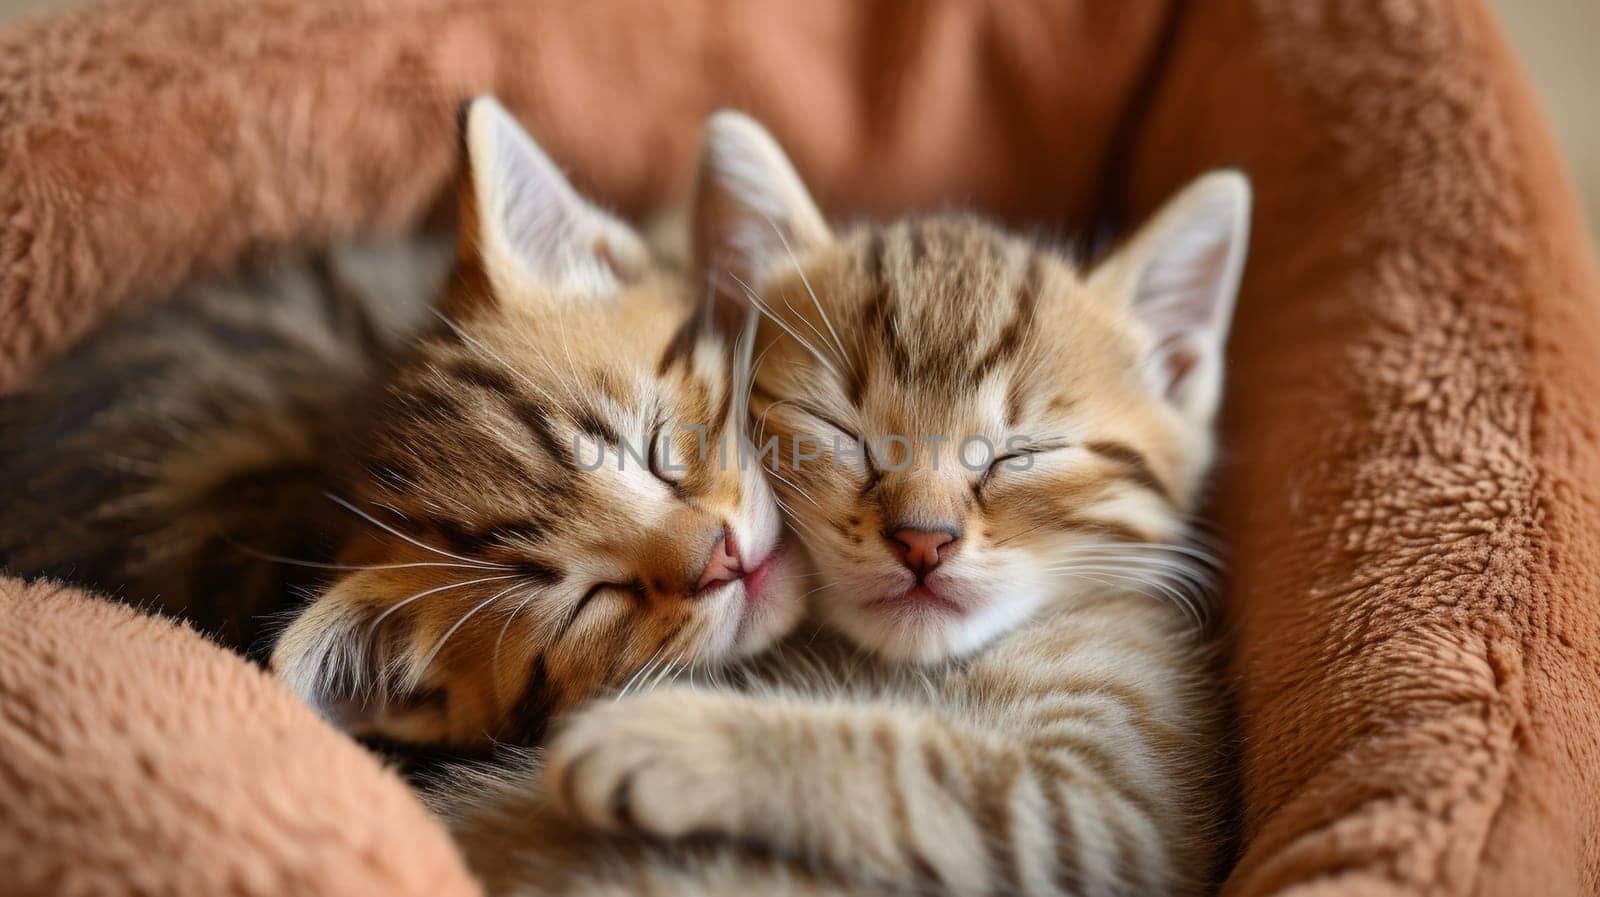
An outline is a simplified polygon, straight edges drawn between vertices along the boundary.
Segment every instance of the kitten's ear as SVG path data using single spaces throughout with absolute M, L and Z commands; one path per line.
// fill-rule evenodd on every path
M 1154 348 L 1147 365 L 1154 386 L 1187 417 L 1208 423 L 1220 399 L 1224 347 L 1247 250 L 1251 195 L 1248 179 L 1236 171 L 1220 171 L 1201 176 L 1171 200 L 1130 241 L 1091 274 L 1090 285 L 1128 297 L 1134 316 L 1152 335 Z
M 789 265 L 805 252 L 833 241 L 832 233 L 793 166 L 774 138 L 746 114 L 723 110 L 710 115 L 705 128 L 699 171 L 691 208 L 691 239 L 695 265 L 716 298 L 718 319 L 740 322 L 749 303 L 746 291 L 759 291 L 762 281 L 780 265 Z
M 463 260 L 478 263 L 500 301 L 534 301 L 538 298 L 578 299 L 611 294 L 644 271 L 649 257 L 644 243 L 631 228 L 581 198 L 555 165 L 509 113 L 491 96 L 472 100 L 464 118 L 470 182 L 463 204 Z

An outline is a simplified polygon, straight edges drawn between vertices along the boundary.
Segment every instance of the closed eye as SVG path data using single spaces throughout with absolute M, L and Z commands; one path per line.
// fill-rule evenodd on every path
M 574 606 L 563 621 L 551 643 L 558 641 L 569 631 L 597 595 L 609 590 L 620 591 L 640 601 L 644 599 L 644 588 L 641 582 L 596 582 L 589 587 Z
M 1069 443 L 1060 442 L 1025 446 L 996 456 L 986 470 L 973 485 L 974 492 L 980 494 L 996 474 L 1003 470 L 1012 471 L 1026 471 L 1033 467 L 1036 456 L 1059 450 L 1068 447 Z
M 662 439 L 662 425 L 658 423 L 652 433 L 648 453 L 648 461 L 651 474 L 664 484 L 676 490 L 680 485 L 682 473 L 681 467 L 673 465 L 667 455 L 669 444 Z
M 815 418 L 834 430 L 859 449 L 859 455 L 865 468 L 866 478 L 862 491 L 863 495 L 870 493 L 881 478 L 881 473 L 875 461 L 871 445 L 853 430 L 845 426 L 834 418 L 810 405 L 796 403 L 796 409 Z
M 860 436 L 831 416 L 810 405 L 796 403 L 795 407 L 804 413 L 815 418 L 846 437 L 859 443 L 862 441 Z

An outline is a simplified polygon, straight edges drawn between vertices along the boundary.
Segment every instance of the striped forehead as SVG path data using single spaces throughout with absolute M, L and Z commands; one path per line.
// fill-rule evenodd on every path
M 865 272 L 867 300 L 862 309 L 862 323 L 894 362 L 896 372 L 975 386 L 998 367 L 1012 360 L 1027 338 L 1037 310 L 1046 259 L 1025 243 L 959 219 L 936 219 L 907 222 L 867 236 L 861 247 L 861 269 Z
M 1037 319 L 1047 279 L 1056 263 L 1023 240 L 1009 238 L 963 217 L 937 217 L 906 222 L 856 235 L 852 240 L 860 284 L 854 319 L 863 337 L 856 382 L 849 384 L 852 401 L 859 406 L 872 398 L 865 394 L 869 386 L 893 394 L 938 397 L 955 391 L 982 399 L 1002 418 L 1014 422 L 1021 414 L 1023 397 L 1019 363 L 1039 347 Z
M 583 480 L 571 460 L 580 443 L 590 459 L 598 442 L 647 454 L 651 435 L 659 428 L 702 425 L 720 427 L 727 416 L 729 360 L 722 341 L 701 330 L 690 331 L 677 362 L 661 367 L 677 328 L 671 321 L 651 328 L 618 326 L 593 332 L 571 321 L 539 328 L 491 320 L 473 329 L 458 329 L 427 345 L 395 381 L 387 411 L 390 454 L 434 457 L 463 456 L 475 467 L 506 470 L 518 478 L 540 480 Z

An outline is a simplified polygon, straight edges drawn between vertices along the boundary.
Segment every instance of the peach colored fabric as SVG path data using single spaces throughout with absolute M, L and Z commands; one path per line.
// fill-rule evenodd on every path
M 1247 846 L 1229 889 L 1232 894 L 1588 894 L 1600 890 L 1600 461 L 1595 425 L 1600 383 L 1600 286 L 1574 202 L 1527 85 L 1496 26 L 1479 4 L 1440 2 L 1333 4 L 1234 2 L 1196 4 L 1143 129 L 1131 169 L 1135 205 L 1147 209 L 1193 172 L 1222 163 L 1246 166 L 1259 187 L 1252 257 L 1233 340 L 1221 516 L 1235 562 L 1229 598 L 1245 741 Z
M 119 605 L 44 586 L 22 588 L 0 585 L 0 891 L 8 895 L 56 894 L 241 895 L 473 895 L 479 892 L 441 826 L 418 805 L 397 776 L 378 767 L 359 747 L 326 725 L 264 673 L 188 630 Z
M 263 247 L 324 243 L 354 232 L 409 227 L 438 203 L 456 166 L 454 109 L 476 91 L 498 91 L 585 189 L 635 212 L 682 190 L 700 117 L 715 104 L 738 105 L 769 121 L 830 211 L 880 213 L 960 202 L 1047 227 L 1133 219 L 1199 170 L 1226 163 L 1247 167 L 1259 191 L 1255 236 L 1230 355 L 1227 451 L 1216 503 L 1234 568 L 1228 597 L 1244 738 L 1244 854 L 1226 889 L 1235 895 L 1588 893 L 1600 889 L 1600 461 L 1591 408 L 1600 388 L 1600 285 L 1570 195 L 1527 86 L 1480 3 L 1467 0 L 1334 0 L 864 4 L 841 0 L 582 4 L 445 0 L 123 0 L 0 33 L 0 392 L 11 387 L 105 312 Z M 134 679 L 146 674 L 120 647 L 95 656 Z M 116 737 L 105 717 L 61 709 L 85 729 Z M 196 748 L 173 737 L 175 758 Z

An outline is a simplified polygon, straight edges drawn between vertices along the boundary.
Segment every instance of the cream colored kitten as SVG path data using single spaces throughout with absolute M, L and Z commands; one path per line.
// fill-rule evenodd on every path
M 776 144 L 750 120 L 724 113 L 711 121 L 695 213 L 696 256 L 726 303 L 752 302 L 763 313 L 752 407 L 758 444 L 777 436 L 772 480 L 820 575 L 817 612 L 847 639 L 793 643 L 724 689 L 675 687 L 590 707 L 571 718 L 551 747 L 545 779 L 557 810 L 598 827 L 666 846 L 589 841 L 574 855 L 533 834 L 519 849 L 504 834 L 515 819 L 554 832 L 543 797 L 491 786 L 457 830 L 514 852 L 521 872 L 490 881 L 548 891 L 610 886 L 625 892 L 793 890 L 975 894 L 1185 894 L 1200 891 L 1217 853 L 1218 689 L 1191 601 L 1199 572 L 1182 540 L 1210 459 L 1224 338 L 1245 251 L 1249 188 L 1238 174 L 1212 174 L 1191 185 L 1113 257 L 1085 272 L 1060 254 L 965 216 L 937 216 L 832 234 Z M 972 463 L 983 443 L 995 448 L 983 464 Z

